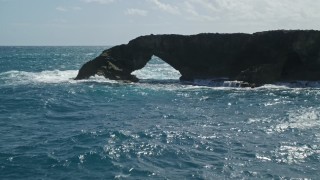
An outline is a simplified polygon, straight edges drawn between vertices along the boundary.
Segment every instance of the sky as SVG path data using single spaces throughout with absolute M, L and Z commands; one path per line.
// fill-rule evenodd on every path
M 125 44 L 130 40 L 141 35 L 156 34 L 186 34 L 184 35 L 203 33 L 234 33 L 238 32 L 249 33 L 260 31 L 283 29 L 311 29 L 320 30 L 320 0 L 0 0 L 0 45 L 112 45 Z

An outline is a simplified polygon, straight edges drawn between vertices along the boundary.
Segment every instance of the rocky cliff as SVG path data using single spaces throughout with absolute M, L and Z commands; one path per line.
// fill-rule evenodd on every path
M 243 84 L 254 84 L 259 85 L 281 81 L 305 80 L 308 81 L 320 80 L 320 31 L 306 31 L 298 30 L 290 31 L 280 30 L 276 31 L 259 32 L 252 34 L 245 34 L 241 33 L 233 34 L 215 34 L 211 33 L 186 36 L 180 35 L 154 35 L 142 36 L 132 40 L 128 44 L 116 46 L 106 50 L 100 55 L 94 59 L 84 64 L 77 75 L 76 79 L 84 79 L 96 74 L 101 75 L 113 80 L 138 81 L 136 77 L 130 74 L 134 71 L 143 68 L 151 58 L 154 55 L 159 57 L 181 73 L 181 80 L 186 80 L 191 81 L 195 79 L 227 78 L 230 80 L 235 80 L 247 82 Z

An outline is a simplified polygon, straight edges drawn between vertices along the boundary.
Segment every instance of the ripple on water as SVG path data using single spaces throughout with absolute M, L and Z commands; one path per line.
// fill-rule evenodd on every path
M 78 69 L 83 63 L 79 61 L 65 64 L 66 60 L 55 57 L 50 61 L 45 60 L 38 63 L 35 59 L 28 62 L 25 56 L 21 61 L 10 60 L 0 74 L 0 132 L 2 132 L 0 140 L 0 179 L 26 178 L 35 179 L 60 179 L 73 177 L 77 179 L 226 179 L 288 179 L 292 178 L 303 179 L 317 179 L 319 175 L 320 149 L 319 144 L 320 140 L 319 125 L 320 110 L 318 103 L 320 90 L 316 88 L 291 88 L 287 86 L 269 85 L 253 89 L 249 88 L 221 87 L 214 86 L 233 86 L 233 82 L 214 82 L 198 85 L 209 85 L 213 87 L 188 85 L 178 82 L 179 74 L 159 64 L 152 64 L 138 75 L 145 77 L 138 83 L 120 83 L 96 76 L 87 80 L 73 81 Z M 61 53 L 57 51 L 54 56 L 76 59 L 81 56 L 94 56 L 89 51 L 82 55 L 72 56 L 68 51 Z M 24 65 L 9 67 L 13 63 Z M 25 65 L 39 67 L 27 69 Z M 57 66 L 51 64 L 54 60 Z

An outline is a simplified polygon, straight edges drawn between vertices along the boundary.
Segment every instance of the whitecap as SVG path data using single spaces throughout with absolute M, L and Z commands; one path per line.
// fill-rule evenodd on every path
M 11 71 L 5 72 L 0 74 L 1 79 L 5 80 L 5 82 L 12 85 L 15 84 L 21 84 L 40 83 L 59 83 L 68 82 L 72 81 L 75 76 L 77 75 L 78 71 L 74 70 L 68 70 L 62 71 L 58 70 L 54 70 L 52 71 L 31 72 L 21 71 Z
M 265 161 L 270 161 L 273 160 L 269 157 L 258 154 L 256 154 L 256 158 L 262 161 L 267 162 Z
M 85 159 L 85 156 L 83 155 L 79 155 L 79 159 L 80 163 L 83 163 Z
M 84 80 L 74 80 L 74 79 L 78 73 L 78 70 L 55 70 L 49 71 L 49 70 L 38 72 L 31 72 L 21 71 L 11 70 L 13 71 L 3 72 L 5 73 L 0 73 L 0 80 L 4 80 L 5 84 L 10 85 L 14 85 L 35 84 L 47 84 L 68 83 L 90 82 L 107 83 L 117 83 L 116 81 L 110 80 L 105 78 L 101 76 L 94 76 L 88 79 Z
M 257 89 L 288 89 L 289 87 L 284 84 L 265 84 L 265 85 L 255 88 Z
M 320 81 L 294 81 L 290 82 L 277 82 L 273 84 L 266 84 L 257 88 L 264 89 L 281 89 L 298 88 L 320 88 Z

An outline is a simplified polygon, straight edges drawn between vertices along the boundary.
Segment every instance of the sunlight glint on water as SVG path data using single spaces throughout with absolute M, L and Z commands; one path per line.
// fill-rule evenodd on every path
M 211 86 L 199 86 L 187 85 L 179 82 L 180 73 L 154 56 L 145 68 L 134 73 L 142 80 L 138 83 L 121 83 L 96 76 L 86 80 L 77 81 L 73 80 L 82 64 L 98 55 L 105 47 L 0 47 L 0 144 L 0 179 L 179 179 L 315 179 L 319 178 L 320 148 L 320 109 L 319 105 L 320 89 L 315 82 L 313 86 L 305 88 L 305 83 L 296 84 L 290 88 L 284 84 L 263 86 L 255 89 L 230 87 L 225 83 L 209 82 Z

